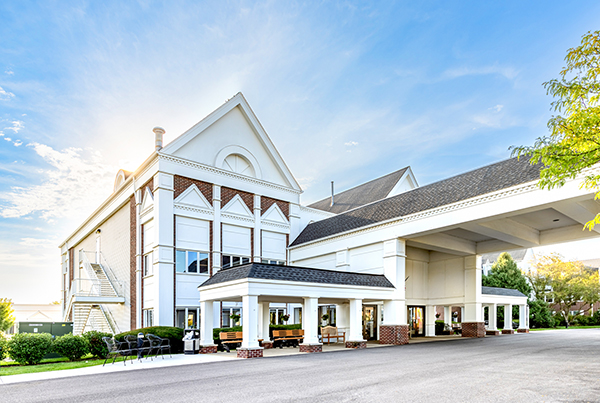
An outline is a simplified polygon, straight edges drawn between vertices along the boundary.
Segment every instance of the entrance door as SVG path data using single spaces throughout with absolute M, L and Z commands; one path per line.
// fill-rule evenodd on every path
M 377 340 L 377 306 L 363 306 L 363 338 L 366 340 Z
M 425 306 L 408 306 L 408 316 L 409 332 L 411 337 L 421 337 L 425 336 Z

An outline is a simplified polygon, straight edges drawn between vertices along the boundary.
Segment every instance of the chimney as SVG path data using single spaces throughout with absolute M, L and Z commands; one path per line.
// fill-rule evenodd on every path
M 161 150 L 163 146 L 163 136 L 165 132 L 166 131 L 162 128 L 160 127 L 156 127 L 152 130 L 155 134 L 155 151 L 157 151 L 157 152 Z
M 331 181 L 331 200 L 330 207 L 334 205 L 334 181 Z

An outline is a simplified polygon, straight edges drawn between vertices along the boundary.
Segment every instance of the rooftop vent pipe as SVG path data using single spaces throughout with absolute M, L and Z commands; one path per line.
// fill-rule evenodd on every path
M 334 181 L 331 181 L 331 200 L 330 207 L 334 205 Z
M 157 152 L 161 150 L 163 146 L 163 136 L 165 132 L 166 131 L 162 128 L 160 127 L 156 127 L 152 130 L 155 134 L 155 151 L 157 151 Z

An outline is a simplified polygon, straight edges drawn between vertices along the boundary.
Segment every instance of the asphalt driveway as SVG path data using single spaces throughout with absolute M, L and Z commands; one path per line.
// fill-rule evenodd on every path
M 306 402 L 578 402 L 600 402 L 600 329 L 550 331 L 431 343 L 426 343 L 362 350 L 219 362 L 40 381 L 0 386 L 0 402 L 218 402 L 236 403 L 297 401 Z

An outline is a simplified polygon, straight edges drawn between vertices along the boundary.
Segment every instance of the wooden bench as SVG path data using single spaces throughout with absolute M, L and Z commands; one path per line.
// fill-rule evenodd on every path
M 330 343 L 333 338 L 337 342 L 339 342 L 341 337 L 343 343 L 344 341 L 345 343 L 345 332 L 338 332 L 338 331 L 337 327 L 330 326 L 326 326 L 321 328 L 321 332 L 322 340 L 323 344 L 328 343 L 326 344 L 330 344 Z
M 303 341 L 304 337 L 304 329 L 290 329 L 288 330 L 273 330 L 273 347 L 283 348 L 284 345 L 294 347 Z
M 219 332 L 219 339 L 221 340 L 221 344 L 225 351 L 230 352 L 229 344 L 235 344 L 235 348 L 242 344 L 243 338 L 243 332 Z

